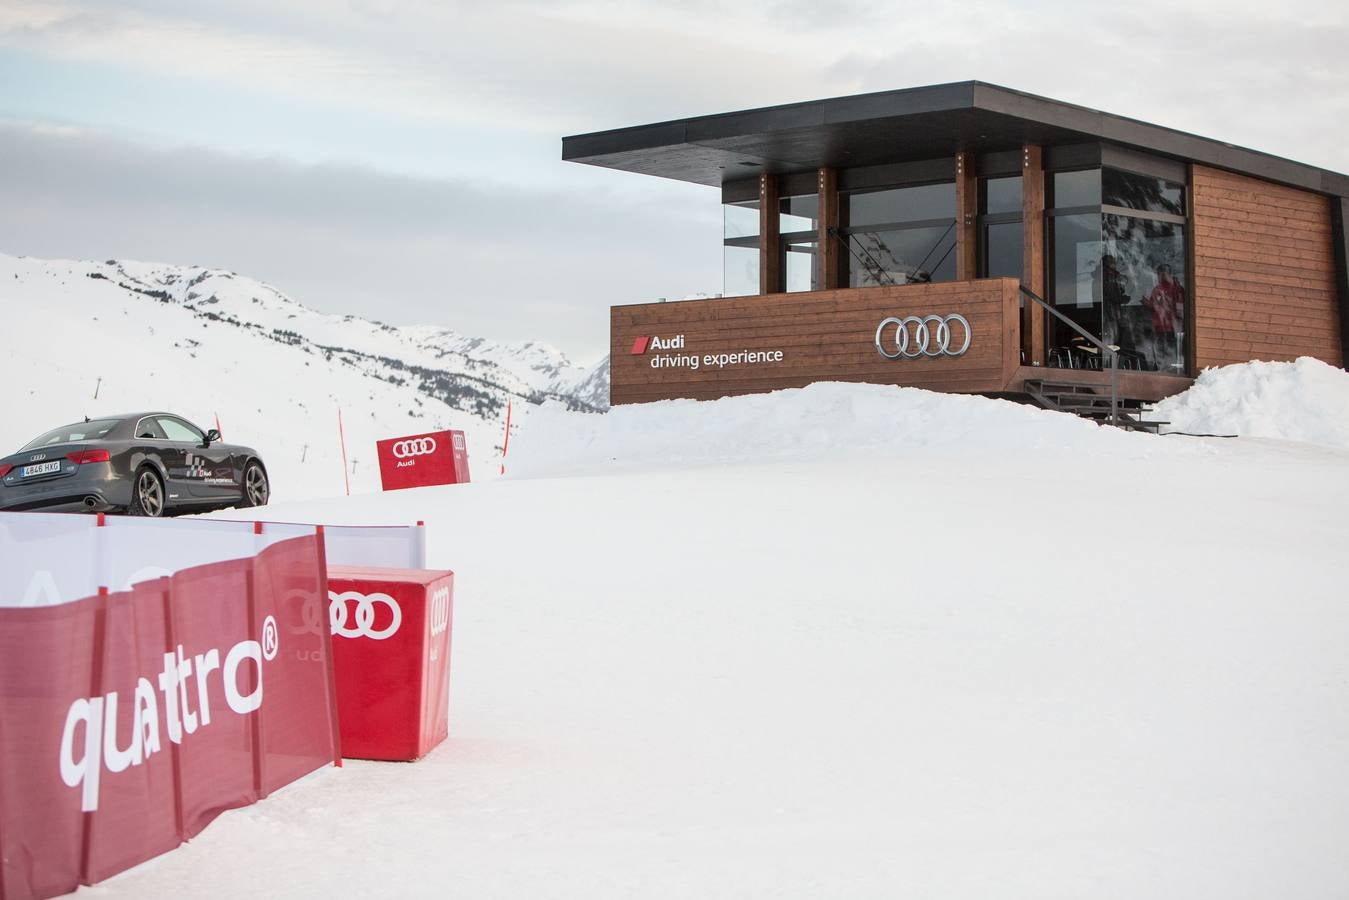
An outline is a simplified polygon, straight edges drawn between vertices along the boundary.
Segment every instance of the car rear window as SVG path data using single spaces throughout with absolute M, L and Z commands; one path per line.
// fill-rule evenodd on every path
M 41 435 L 21 448 L 19 452 L 72 442 L 101 439 L 107 435 L 121 420 L 95 420 L 93 421 L 64 426 Z

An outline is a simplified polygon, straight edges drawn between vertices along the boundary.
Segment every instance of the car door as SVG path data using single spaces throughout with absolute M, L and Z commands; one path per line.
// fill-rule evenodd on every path
M 236 499 L 239 495 L 239 486 L 235 479 L 229 447 L 218 442 L 207 446 L 203 431 L 180 417 L 161 414 L 154 419 L 167 436 L 168 442 L 181 457 L 181 462 L 176 463 L 177 471 L 171 470 L 171 478 L 181 481 L 188 499 L 198 501 Z
M 191 500 L 185 477 L 185 451 L 179 442 L 171 441 L 154 416 L 144 416 L 137 421 L 131 440 L 133 453 L 142 453 L 159 461 L 166 477 L 165 490 L 166 502 L 171 505 Z

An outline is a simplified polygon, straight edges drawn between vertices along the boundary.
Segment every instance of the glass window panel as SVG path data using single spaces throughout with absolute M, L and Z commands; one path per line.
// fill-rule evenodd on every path
M 1159 177 L 1143 175 L 1107 168 L 1102 173 L 1102 203 L 1141 210 L 1185 215 L 1185 186 Z
M 865 192 L 856 192 L 842 195 L 844 221 L 852 228 L 885 224 L 955 218 L 955 182 Z
M 1109 279 L 1102 269 L 1103 245 L 1100 214 L 1054 216 L 1050 220 L 1053 269 L 1050 281 L 1051 301 L 1058 311 L 1094 335 L 1101 336 L 1101 309 L 1104 286 Z M 1048 365 L 1076 368 L 1100 368 L 1100 356 L 1066 324 L 1051 316 L 1049 322 Z
M 723 295 L 729 297 L 758 295 L 760 291 L 760 253 L 758 247 L 745 247 L 726 245 L 724 249 L 724 272 Z
M 749 237 L 758 237 L 760 230 L 759 205 L 757 200 L 741 204 L 724 204 L 724 238 L 729 239 Z
M 955 239 L 954 226 L 856 233 L 849 237 L 850 261 L 850 285 L 854 287 L 954 280 L 955 273 L 954 251 Z
M 981 277 L 1012 277 L 1022 280 L 1024 255 L 1023 228 L 1021 221 L 988 225 L 983 228 L 983 241 L 984 251 Z
M 1098 168 L 1090 170 L 1054 173 L 1052 181 L 1052 197 L 1051 204 L 1052 208 L 1064 208 L 1082 206 L 1097 205 L 1101 204 L 1101 172 Z
M 1023 208 L 1023 183 L 1021 175 L 998 178 L 985 178 L 980 180 L 980 214 L 1021 213 Z
M 1106 215 L 1101 218 L 1104 247 L 1103 266 L 1115 288 L 1103 293 L 1103 327 L 1110 342 L 1120 345 L 1121 367 L 1183 374 L 1187 369 L 1184 355 L 1186 288 L 1185 283 L 1185 234 L 1183 225 L 1125 216 Z
M 159 416 L 156 420 L 169 441 L 184 442 L 204 442 L 204 433 L 182 420 L 173 417 Z
M 791 292 L 816 290 L 818 286 L 815 277 L 815 252 L 818 243 L 814 240 L 783 242 L 785 290 Z
M 779 234 L 790 234 L 796 232 L 814 232 L 817 228 L 819 207 L 817 194 L 810 194 L 780 198 Z

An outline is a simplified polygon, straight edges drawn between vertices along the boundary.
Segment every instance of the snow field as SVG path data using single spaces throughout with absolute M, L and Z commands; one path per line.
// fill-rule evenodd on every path
M 457 571 L 449 742 L 415 765 L 349 763 L 220 820 L 186 848 L 90 891 L 91 897 L 161 896 L 189 885 L 194 896 L 223 898 L 254 890 L 294 897 L 822 897 L 1208 898 L 1339 897 L 1349 880 L 1349 782 L 1342 762 L 1349 743 L 1349 606 L 1344 601 L 1349 452 L 1289 443 L 1127 435 L 1000 403 L 820 385 L 767 398 L 617 411 L 607 434 L 589 417 L 519 438 L 558 452 L 530 451 L 503 481 L 271 507 L 270 518 L 365 524 L 427 520 L 431 562 Z M 863 452 L 829 453 L 828 435 L 875 439 Z M 762 448 L 778 448 L 775 461 L 749 462 Z

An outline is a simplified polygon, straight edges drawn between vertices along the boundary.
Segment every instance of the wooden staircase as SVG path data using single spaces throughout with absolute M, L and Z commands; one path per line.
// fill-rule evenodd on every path
M 1048 379 L 1027 379 L 1024 383 L 1024 390 L 1036 403 L 1047 409 L 1070 413 L 1104 424 L 1111 424 L 1127 430 L 1145 431 L 1156 434 L 1161 426 L 1169 423 L 1162 421 L 1146 419 L 1145 415 L 1153 411 L 1145 399 L 1121 394 L 1117 398 L 1117 409 L 1112 422 L 1111 399 L 1109 386 L 1066 378 Z

